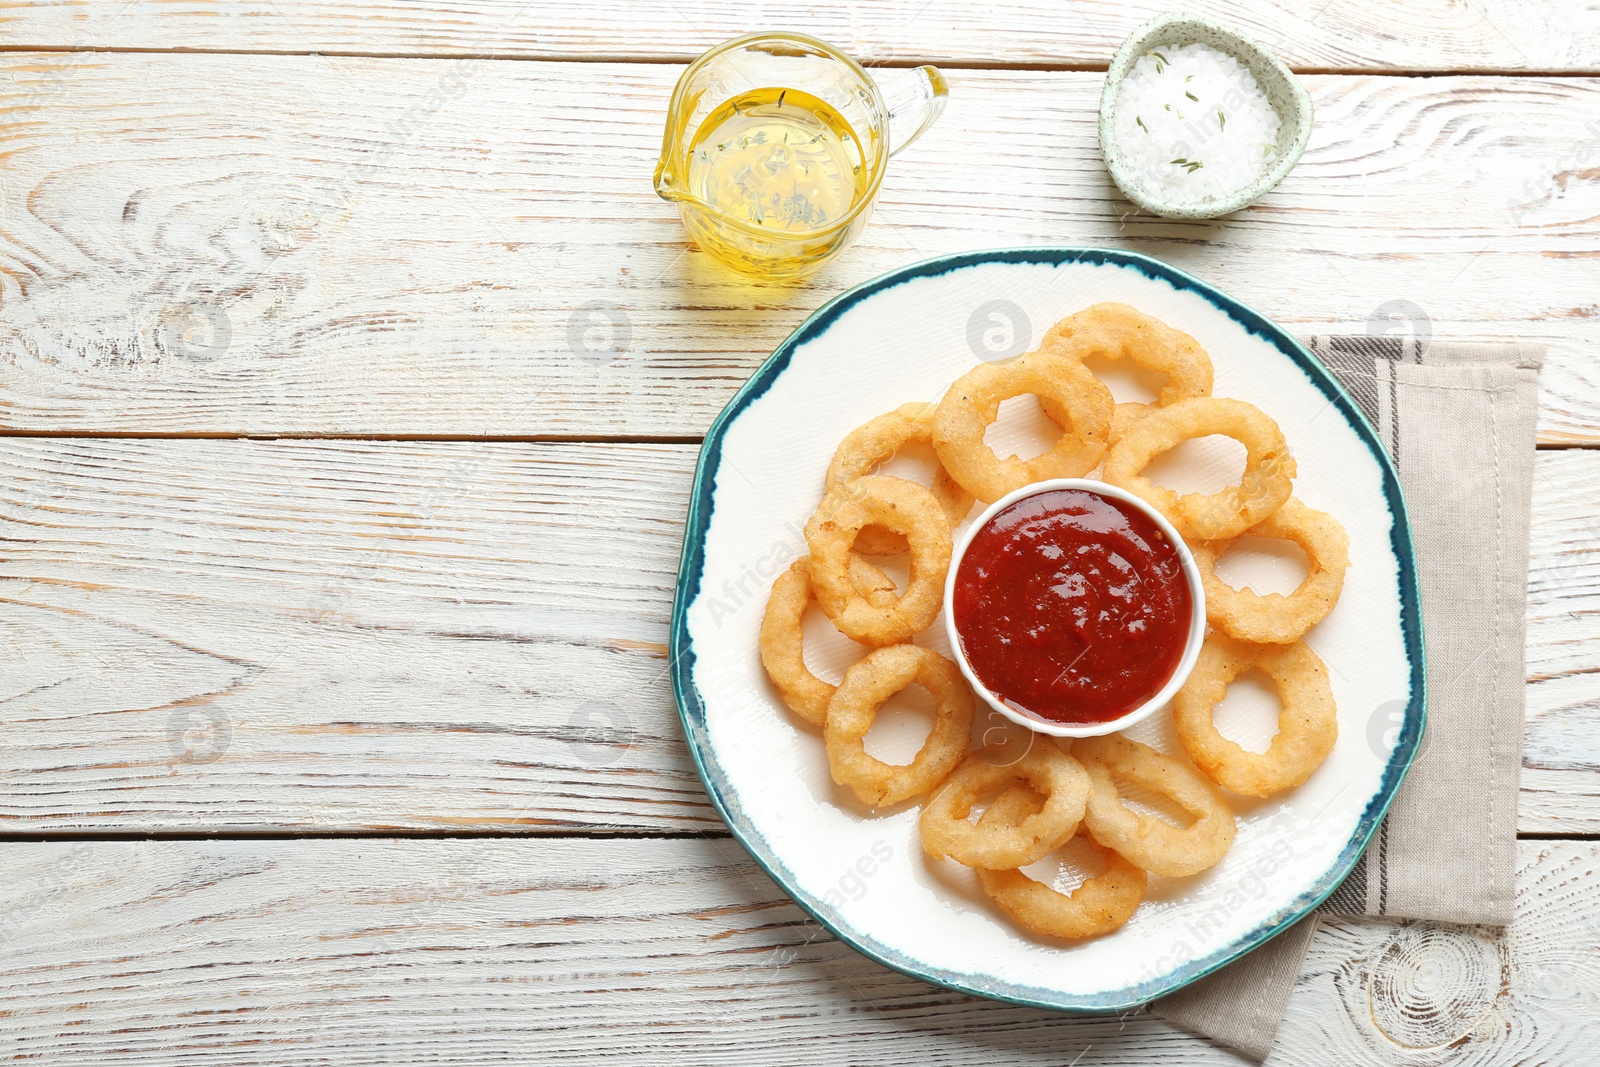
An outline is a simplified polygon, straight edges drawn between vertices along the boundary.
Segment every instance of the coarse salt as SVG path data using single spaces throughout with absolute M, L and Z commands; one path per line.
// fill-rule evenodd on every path
M 1201 205 L 1231 196 L 1260 178 L 1277 160 L 1281 120 L 1250 71 L 1234 57 L 1206 44 L 1153 47 L 1137 59 L 1122 81 L 1113 111 L 1114 135 L 1122 165 L 1135 183 L 1154 199 L 1178 205 Z

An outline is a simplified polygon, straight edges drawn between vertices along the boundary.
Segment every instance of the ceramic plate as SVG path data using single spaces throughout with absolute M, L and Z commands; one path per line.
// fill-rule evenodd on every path
M 1410 534 L 1395 474 L 1374 432 L 1335 381 L 1293 337 L 1249 308 L 1176 269 L 1138 255 L 1104 250 L 1033 250 L 961 254 L 908 267 L 851 290 L 825 305 L 776 350 L 716 420 L 703 445 L 689 514 L 671 634 L 674 689 L 689 744 L 715 807 L 751 854 L 796 901 L 843 940 L 890 967 L 945 987 L 1021 1004 L 1080 1011 L 1118 1010 L 1169 993 L 1269 940 L 1326 898 L 1355 864 L 1412 760 L 1424 724 L 1423 654 Z M 1031 348 L 1058 318 L 1101 300 L 1127 302 L 1195 336 L 1214 358 L 1216 395 L 1250 400 L 1280 422 L 1298 461 L 1295 495 L 1346 524 L 1352 563 L 1338 608 L 1306 638 L 1328 665 L 1339 712 L 1339 742 L 1323 766 L 1301 787 L 1265 801 L 1230 796 L 1240 824 L 1236 842 L 1221 864 L 1188 879 L 1151 877 L 1145 902 L 1122 930 L 1069 944 L 1028 936 L 997 913 L 966 868 L 926 857 L 919 845 L 915 802 L 875 815 L 830 780 L 819 734 L 787 712 L 763 674 L 756 645 L 770 581 L 805 550 L 802 532 L 836 444 L 852 427 L 910 400 L 934 400 L 978 359 L 1002 359 Z M 1150 473 L 1175 489 L 1210 491 L 1236 478 L 1243 447 L 1218 437 L 1173 449 Z M 1278 542 L 1262 541 L 1229 554 L 1222 575 L 1264 591 L 1289 591 L 1304 569 Z M 1219 728 L 1248 747 L 1263 749 L 1275 728 L 1276 702 L 1264 688 L 1243 680 L 1218 710 Z M 913 689 L 881 712 L 867 745 L 880 758 L 907 762 L 927 728 Z M 808 662 L 833 681 L 861 653 L 812 608 L 805 626 Z M 1024 455 L 1048 441 L 1034 399 L 1009 401 L 988 441 Z M 1028 868 L 1031 875 L 1067 888 L 1078 877 L 1070 850 Z M 1169 708 L 1127 733 L 1176 754 Z M 1001 736 L 980 703 L 975 737 L 1015 746 L 1029 739 Z M 1138 399 L 1139 379 L 1102 371 L 1118 399 Z M 948 654 L 941 620 L 917 640 Z M 888 471 L 926 479 L 912 457 L 896 457 Z

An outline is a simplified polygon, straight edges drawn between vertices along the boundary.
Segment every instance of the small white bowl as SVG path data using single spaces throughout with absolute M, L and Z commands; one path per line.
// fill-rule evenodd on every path
M 1136 28 L 1119 48 L 1109 66 L 1100 101 L 1098 132 L 1104 161 L 1117 187 L 1136 205 L 1162 217 L 1196 219 L 1217 218 L 1238 211 L 1274 188 L 1295 167 L 1310 139 L 1314 116 L 1312 98 L 1292 72 L 1271 51 L 1238 30 L 1197 15 L 1176 12 L 1159 15 Z M 1124 165 L 1115 136 L 1114 113 L 1123 80 L 1138 58 L 1153 47 L 1189 44 L 1202 43 L 1234 57 L 1248 69 L 1280 118 L 1277 159 L 1271 168 L 1229 197 L 1199 204 L 1165 202 L 1141 186 Z
M 1033 483 L 1011 492 L 988 506 L 955 542 L 944 591 L 944 616 L 949 642 L 957 665 L 972 687 L 995 710 L 1028 729 L 1058 737 L 1088 737 L 1120 731 L 1144 719 L 1169 702 L 1187 678 L 1197 660 L 1207 628 L 1203 585 L 1189 548 L 1167 519 L 1143 500 L 1115 486 L 1095 480 L 1062 478 Z M 1080 489 L 1128 504 L 1151 519 L 1175 547 L 1191 597 L 1191 619 L 1183 656 L 1165 686 L 1145 703 L 1114 720 L 1096 723 L 1056 723 L 1024 714 L 1003 702 L 978 678 L 968 662 L 956 624 L 953 603 L 955 584 L 964 555 L 974 536 L 1001 511 L 1024 498 L 1055 490 Z

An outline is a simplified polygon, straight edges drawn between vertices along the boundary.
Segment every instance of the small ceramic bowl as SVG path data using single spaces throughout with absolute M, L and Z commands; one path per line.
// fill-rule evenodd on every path
M 1169 702 L 1190 674 L 1203 644 L 1206 628 L 1204 592 L 1201 579 L 1188 546 L 1167 519 L 1141 499 L 1117 487 L 1093 479 L 1049 479 L 1027 485 L 1000 498 L 984 510 L 955 542 L 944 592 L 944 617 L 949 641 L 956 663 L 976 693 L 1000 714 L 1031 730 L 1059 737 L 1087 737 L 1111 733 L 1132 726 Z M 966 657 L 953 610 L 954 588 L 964 555 L 976 533 L 1005 508 L 1026 497 L 1062 489 L 1080 489 L 1128 504 L 1151 519 L 1176 549 L 1191 599 L 1191 617 L 1183 655 L 1165 686 L 1148 701 L 1115 720 L 1093 723 L 1059 723 L 1042 720 L 1014 709 L 989 690 L 972 669 Z
M 1266 48 L 1244 34 L 1200 16 L 1183 13 L 1168 13 L 1147 21 L 1133 31 L 1116 52 L 1107 74 L 1100 102 L 1098 130 L 1103 157 L 1112 178 L 1127 198 L 1143 209 L 1168 218 L 1215 218 L 1241 209 L 1275 187 L 1298 162 L 1310 138 L 1313 122 L 1313 106 L 1310 96 L 1292 72 Z M 1169 203 L 1137 185 L 1133 176 L 1123 165 L 1115 139 L 1113 115 L 1122 81 L 1138 58 L 1154 47 L 1201 43 L 1233 56 L 1250 71 L 1280 118 L 1277 163 L 1257 179 L 1229 197 L 1197 205 Z

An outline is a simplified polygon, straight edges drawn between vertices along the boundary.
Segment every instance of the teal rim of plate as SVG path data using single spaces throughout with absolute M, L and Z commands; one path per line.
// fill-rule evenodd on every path
M 1307 915 L 1337 889 L 1363 854 L 1417 754 L 1426 721 L 1426 674 L 1416 562 L 1407 512 L 1393 463 L 1372 426 L 1340 384 L 1297 339 L 1254 310 L 1183 271 L 1141 254 L 1105 249 L 1035 248 L 990 250 L 935 257 L 880 275 L 829 300 L 782 342 L 726 405 L 706 433 L 695 473 L 678 576 L 669 639 L 669 667 L 675 699 L 695 766 L 717 813 L 756 862 L 805 912 L 839 939 L 875 961 L 904 974 L 950 990 L 1022 1006 L 1085 1014 L 1127 1010 L 1179 990 L 1269 941 Z M 819 898 L 805 891 L 748 818 L 709 752 L 704 705 L 691 677 L 695 660 L 686 611 L 699 595 L 704 563 L 704 539 L 714 507 L 714 488 L 726 427 L 776 382 L 799 346 L 824 334 L 844 313 L 879 292 L 907 282 L 992 263 L 1058 266 L 1079 263 L 1126 268 L 1201 296 L 1248 331 L 1270 343 L 1298 366 L 1347 420 L 1379 462 L 1391 519 L 1391 544 L 1398 566 L 1402 632 L 1410 665 L 1411 694 L 1403 724 L 1380 787 L 1335 863 L 1309 888 L 1250 933 L 1209 954 L 1178 962 L 1166 973 L 1123 988 L 1091 994 L 1067 994 L 1052 989 L 991 980 L 928 965 L 849 926 Z

